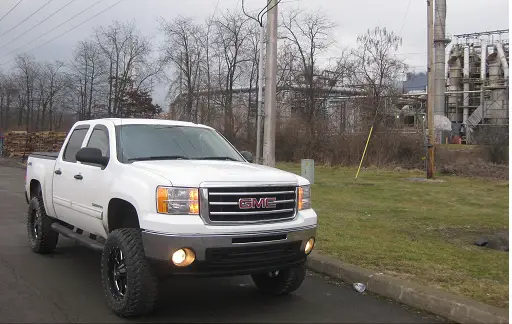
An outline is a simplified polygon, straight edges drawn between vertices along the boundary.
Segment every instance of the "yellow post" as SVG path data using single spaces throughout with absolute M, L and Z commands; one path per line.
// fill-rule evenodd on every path
M 355 180 L 357 180 L 359 172 L 363 162 L 369 142 L 373 129 L 373 124 L 370 129 L 370 131 L 368 137 L 363 153 L 356 175 Z

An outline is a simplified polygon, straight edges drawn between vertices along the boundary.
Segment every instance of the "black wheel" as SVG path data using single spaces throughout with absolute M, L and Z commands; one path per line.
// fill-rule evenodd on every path
M 47 216 L 44 206 L 43 201 L 41 197 L 34 197 L 30 200 L 27 218 L 27 229 L 30 247 L 34 252 L 42 254 L 53 252 L 57 245 L 59 234 L 52 229 L 51 225 L 54 221 L 51 217 Z
M 272 295 L 285 295 L 295 291 L 301 286 L 305 278 L 306 274 L 305 266 L 300 266 L 268 273 L 252 275 L 252 278 L 258 289 L 264 293 Z
M 147 262 L 143 247 L 141 234 L 139 229 L 129 228 L 114 230 L 107 239 L 102 255 L 101 263 L 102 283 L 105 296 L 109 305 L 115 314 L 122 317 L 129 317 L 143 315 L 150 312 L 155 308 L 158 296 L 157 279 Z

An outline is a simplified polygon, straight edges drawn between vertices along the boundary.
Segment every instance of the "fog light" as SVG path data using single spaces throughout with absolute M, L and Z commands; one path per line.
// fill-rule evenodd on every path
M 195 258 L 195 254 L 192 249 L 186 248 L 182 248 L 173 253 L 172 257 L 172 261 L 176 266 L 183 267 L 187 266 L 194 262 Z
M 314 238 L 310 238 L 307 242 L 305 248 L 305 252 L 306 254 L 310 254 L 310 252 L 311 252 L 313 248 L 315 243 L 315 239 Z

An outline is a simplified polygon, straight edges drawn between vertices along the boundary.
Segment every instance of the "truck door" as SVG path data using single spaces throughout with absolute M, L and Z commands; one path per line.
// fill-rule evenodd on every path
M 53 202 L 55 211 L 57 218 L 80 228 L 85 225 L 80 213 L 75 207 L 74 203 L 82 192 L 80 188 L 81 181 L 79 180 L 80 166 L 77 162 L 75 157 L 76 153 L 82 146 L 90 126 L 90 125 L 83 124 L 75 127 L 72 132 L 62 152 L 57 159 L 53 177 Z
M 111 162 L 105 167 L 93 164 L 79 163 L 79 171 L 81 178 L 78 189 L 81 193 L 74 202 L 75 208 L 82 214 L 82 218 L 87 220 L 88 227 L 83 229 L 91 233 L 98 235 L 102 235 L 106 234 L 102 221 L 104 216 L 107 212 L 110 196 L 104 193 L 109 190 L 112 181 L 113 173 L 109 167 L 113 164 Z M 89 137 L 85 141 L 84 147 L 92 147 L 100 149 L 103 156 L 110 157 L 111 145 L 109 138 L 109 129 L 103 123 L 94 125 Z M 111 128 L 111 134 L 115 134 L 115 130 L 113 126 Z

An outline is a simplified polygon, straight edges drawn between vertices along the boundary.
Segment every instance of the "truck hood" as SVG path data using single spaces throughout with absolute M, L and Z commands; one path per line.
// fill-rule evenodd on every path
M 152 172 L 169 180 L 173 186 L 196 187 L 204 186 L 205 182 L 225 183 L 242 182 L 292 183 L 299 185 L 307 184 L 307 180 L 292 173 L 269 167 L 256 164 L 231 161 L 195 160 L 168 160 L 166 161 L 143 161 L 133 162 L 132 166 Z

